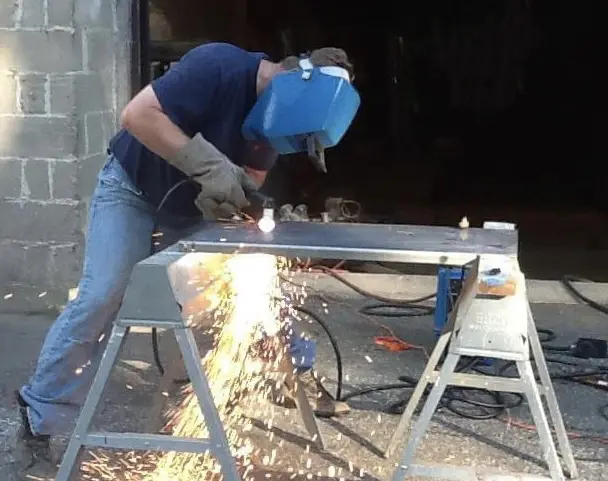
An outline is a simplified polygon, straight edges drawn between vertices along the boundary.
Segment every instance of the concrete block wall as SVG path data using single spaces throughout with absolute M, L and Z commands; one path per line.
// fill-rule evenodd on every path
M 104 161 L 107 142 L 116 130 L 118 113 L 129 97 L 130 0 L 0 0 L 0 310 L 24 310 L 31 311 L 60 306 L 66 298 L 69 288 L 76 286 L 80 273 L 88 207 L 98 171 Z

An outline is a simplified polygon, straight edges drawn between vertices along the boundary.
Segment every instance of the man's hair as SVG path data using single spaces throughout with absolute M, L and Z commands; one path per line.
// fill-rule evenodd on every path
M 326 47 L 317 49 L 301 57 L 293 56 L 288 56 L 281 61 L 281 64 L 285 70 L 293 70 L 298 68 L 300 59 L 307 56 L 314 67 L 335 66 L 343 68 L 348 72 L 351 81 L 354 80 L 354 69 L 352 63 L 350 62 L 346 53 L 343 49 L 332 47 Z

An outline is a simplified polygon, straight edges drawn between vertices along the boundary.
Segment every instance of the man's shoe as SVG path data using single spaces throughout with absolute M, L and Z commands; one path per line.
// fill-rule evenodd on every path
M 46 435 L 36 435 L 32 432 L 27 411 L 27 405 L 19 393 L 16 393 L 17 402 L 21 419 L 21 425 L 18 434 L 16 449 L 14 453 L 15 465 L 15 469 L 18 479 L 29 480 L 36 479 L 41 480 L 53 480 L 57 471 L 57 464 L 52 453 L 50 442 L 50 436 Z
M 311 406 L 316 416 L 329 418 L 349 414 L 350 408 L 347 403 L 335 400 L 327 390 L 323 386 L 318 378 L 317 374 L 311 369 L 297 375 L 296 380 L 304 390 Z M 292 408 L 296 406 L 295 399 L 295 393 L 283 384 L 281 391 L 275 398 L 276 403 L 288 408 Z
M 32 432 L 27 411 L 28 405 L 18 391 L 15 393 L 19 409 L 21 420 L 21 437 L 28 443 L 35 447 L 45 448 L 46 447 L 50 447 L 50 436 L 46 435 L 36 435 Z

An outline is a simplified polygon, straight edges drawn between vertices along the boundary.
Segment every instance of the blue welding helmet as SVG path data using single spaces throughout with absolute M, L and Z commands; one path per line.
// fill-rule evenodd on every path
M 281 155 L 307 151 L 319 170 L 326 172 L 324 149 L 338 144 L 352 123 L 360 104 L 360 96 L 351 83 L 348 70 L 335 66 L 314 67 L 308 58 L 302 58 L 299 63 L 299 69 L 277 74 L 260 96 L 247 116 L 242 127 L 243 136 L 249 140 L 261 140 L 267 142 Z

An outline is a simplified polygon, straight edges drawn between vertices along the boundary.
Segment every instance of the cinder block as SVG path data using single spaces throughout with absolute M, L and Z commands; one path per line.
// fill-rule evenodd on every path
M 75 0 L 75 3 L 73 15 L 75 20 L 75 24 L 80 27 L 105 27 L 112 28 L 113 20 L 112 10 L 114 7 L 114 2 L 103 0 Z
M 68 117 L 51 117 L 5 116 L 0 119 L 0 139 L 4 139 L 0 143 L 0 157 L 28 157 L 51 158 L 62 158 L 75 155 L 77 136 L 75 120 Z
M 68 31 L 56 30 L 49 31 L 23 30 L 9 31 L 0 31 L 0 45 L 5 52 L 10 52 L 10 55 L 3 55 L 3 69 L 25 72 L 48 73 L 62 73 L 70 71 L 78 71 L 82 69 L 82 51 L 81 44 L 76 35 Z
M 44 114 L 46 111 L 46 96 L 45 92 L 46 88 L 46 75 L 31 74 L 27 75 L 21 76 L 19 80 L 20 84 L 20 99 L 19 99 L 21 111 L 26 114 Z
M 0 239 L 6 239 L 36 242 L 47 242 L 51 241 L 64 242 L 73 242 L 78 235 L 79 209 L 74 205 L 54 204 L 50 203 L 42 204 L 31 202 L 23 203 L 0 201 L 0 219 L 2 219 L 2 229 L 0 229 Z
M 44 4 L 43 0 L 21 0 L 22 4 L 22 9 L 21 26 L 32 28 L 39 28 L 44 26 L 44 20 L 45 16 L 44 11 Z M 53 4 L 53 1 L 57 1 L 61 2 L 63 0 L 52 0 L 48 2 Z
M 106 145 L 112 137 L 116 134 L 117 128 L 116 116 L 114 111 L 110 110 L 110 111 L 103 112 L 101 116 L 105 139 Z
M 23 274 L 25 263 L 25 251 L 23 245 L 11 240 L 0 241 L 0 285 L 19 282 Z
M 68 199 L 77 200 L 79 197 L 78 193 L 79 177 L 79 162 L 75 161 L 51 161 L 51 170 L 52 188 L 51 197 L 54 199 Z
M 22 284 L 37 286 L 46 286 L 50 285 L 49 267 L 51 251 L 49 245 L 29 245 L 24 249 L 25 253 L 25 261 L 20 280 Z
M 72 27 L 74 23 L 74 16 L 75 0 L 50 0 L 48 3 L 48 19 L 49 25 L 57 26 Z
M 79 173 L 78 177 L 79 181 L 78 186 L 78 197 L 81 199 L 86 199 L 91 197 L 97 184 L 97 179 L 99 172 L 107 159 L 107 154 L 104 153 L 84 158 L 81 159 L 79 163 Z
M 54 75 L 50 77 L 49 91 L 50 99 L 50 113 L 53 114 L 68 115 L 73 114 L 76 110 L 75 102 L 74 75 Z
M 82 208 L 80 217 L 79 228 L 79 232 L 85 237 L 87 232 L 88 226 L 88 220 L 90 213 L 90 208 L 91 198 L 83 198 L 81 202 Z
M 109 103 L 106 97 L 104 83 L 108 82 L 112 83 L 110 78 L 103 78 L 99 72 L 88 73 L 78 74 L 74 76 L 75 99 L 77 111 L 84 113 L 87 112 L 108 110 L 111 106 L 111 97 Z
M 15 13 L 18 5 L 16 0 L 2 0 L 0 3 L 0 27 L 13 27 L 15 23 Z
M 115 34 L 116 70 L 116 75 L 117 107 L 120 112 L 128 102 L 132 95 L 131 75 L 132 61 L 131 63 L 132 47 L 130 12 L 131 5 L 127 2 L 118 2 L 117 7 L 118 32 Z
M 99 72 L 103 70 L 107 72 L 109 68 L 112 69 L 114 60 L 114 51 L 113 32 L 110 30 L 102 30 L 86 31 L 88 55 L 88 70 Z M 106 78 L 106 81 L 110 81 L 110 78 Z
M 102 113 L 95 112 L 86 114 L 85 119 L 85 123 L 87 144 L 86 155 L 89 156 L 104 153 L 107 149 L 107 141 L 104 126 L 104 114 Z
M 60 246 L 52 247 L 50 252 L 49 275 L 52 280 L 60 280 L 65 285 L 76 286 L 81 275 L 84 247 L 84 242 L 80 242 L 69 246 Z
M 109 103 L 106 99 L 106 91 L 104 84 L 106 81 L 99 72 L 86 72 L 52 77 L 50 83 L 50 104 L 51 113 L 67 114 L 73 112 L 83 113 L 103 111 L 111 108 L 111 96 Z
M 80 115 L 76 118 L 77 134 L 76 157 L 83 157 L 87 155 L 86 120 L 85 115 Z
M 12 114 L 17 112 L 17 77 L 12 73 L 0 73 L 0 114 Z
M 0 159 L 0 199 L 9 198 L 18 198 L 21 194 L 21 173 L 22 161 L 19 159 Z
M 49 162 L 43 159 L 36 159 L 34 160 L 26 160 L 24 172 L 25 174 L 25 185 L 27 188 L 30 199 L 39 200 L 46 200 L 50 199 L 49 165 Z

